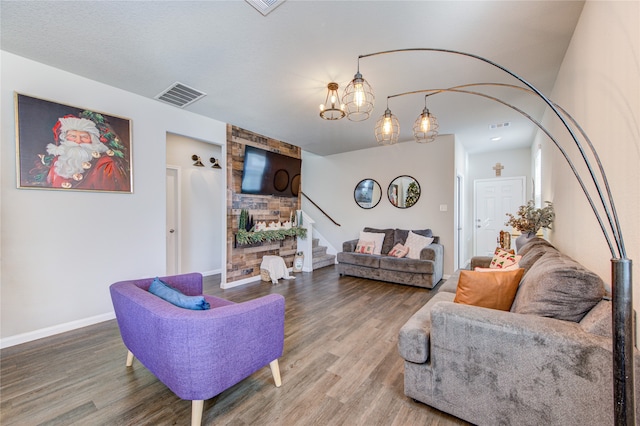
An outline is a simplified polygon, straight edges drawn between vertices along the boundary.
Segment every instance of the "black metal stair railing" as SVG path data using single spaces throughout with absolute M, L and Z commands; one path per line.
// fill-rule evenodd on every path
M 310 198 L 305 193 L 301 191 L 301 194 L 309 201 L 323 214 L 337 226 L 342 226 L 338 223 L 328 214 L 320 207 Z

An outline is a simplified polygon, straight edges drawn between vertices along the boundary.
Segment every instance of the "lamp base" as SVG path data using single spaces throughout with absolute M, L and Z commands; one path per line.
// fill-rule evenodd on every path
M 634 366 L 634 349 L 632 291 L 632 261 L 628 259 L 612 259 L 612 291 L 613 349 L 614 412 L 616 426 L 635 426 Z

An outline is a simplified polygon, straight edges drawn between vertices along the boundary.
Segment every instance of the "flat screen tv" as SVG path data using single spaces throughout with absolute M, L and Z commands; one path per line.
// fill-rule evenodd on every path
M 245 147 L 244 164 L 241 185 L 241 193 L 247 194 L 270 195 L 285 197 L 297 197 L 300 189 L 301 159 L 295 158 L 247 145 Z

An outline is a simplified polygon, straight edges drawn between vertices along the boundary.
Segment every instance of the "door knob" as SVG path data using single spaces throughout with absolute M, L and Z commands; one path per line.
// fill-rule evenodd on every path
M 170 229 L 169 231 L 170 233 L 174 233 L 176 231 L 174 229 Z

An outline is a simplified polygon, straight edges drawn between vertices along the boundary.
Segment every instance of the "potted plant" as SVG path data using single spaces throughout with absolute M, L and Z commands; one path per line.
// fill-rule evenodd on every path
M 529 239 L 534 237 L 541 228 L 552 229 L 551 225 L 555 219 L 555 215 L 552 202 L 545 201 L 546 207 L 536 208 L 534 200 L 529 200 L 526 205 L 519 206 L 516 216 L 510 213 L 506 214 L 509 218 L 505 225 L 510 226 L 515 230 L 520 231 L 521 235 L 516 240 L 516 248 L 518 249 Z

